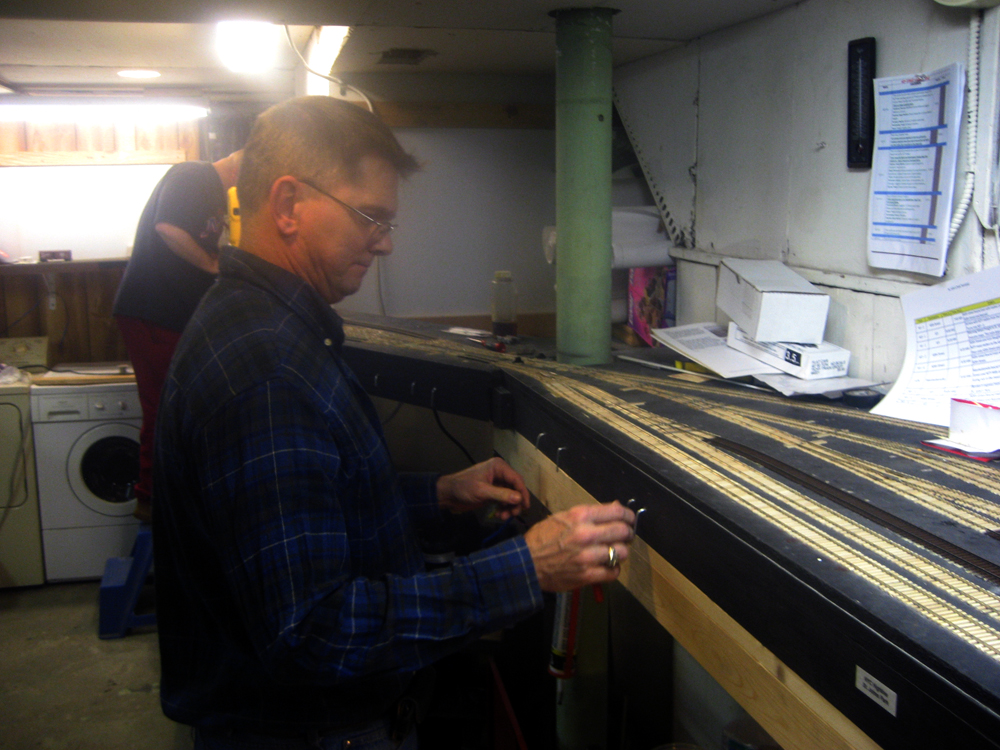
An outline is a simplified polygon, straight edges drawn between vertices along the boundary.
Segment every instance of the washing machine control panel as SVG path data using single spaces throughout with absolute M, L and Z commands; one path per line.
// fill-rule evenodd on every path
M 31 396 L 32 418 L 35 423 L 82 421 L 99 421 L 130 419 L 140 419 L 143 413 L 135 384 L 112 384 L 99 386 L 50 386 L 32 387 Z
M 47 394 L 43 396 L 37 396 L 33 394 L 32 400 L 33 420 L 39 422 L 74 421 L 86 419 L 88 414 L 88 394 Z
M 91 394 L 88 399 L 88 410 L 89 418 L 93 420 L 112 418 L 138 418 L 142 416 L 139 400 L 137 393 L 129 393 L 103 394 Z

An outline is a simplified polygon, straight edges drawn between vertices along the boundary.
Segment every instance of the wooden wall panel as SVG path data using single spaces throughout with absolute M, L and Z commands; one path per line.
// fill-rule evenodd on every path
M 115 127 L 110 124 L 78 124 L 76 128 L 76 150 L 102 152 L 113 152 L 117 150 L 115 132 Z
M 186 160 L 193 161 L 201 159 L 200 148 L 200 134 L 198 122 L 194 121 L 183 122 L 178 124 L 178 143 L 177 147 L 184 150 L 186 156 Z
M 38 279 L 31 276 L 11 276 L 3 278 L 5 316 L 4 335 L 10 337 L 33 336 L 42 335 L 42 322 L 40 298 L 38 288 Z
M 128 358 L 124 345 L 115 322 L 111 313 L 114 300 L 124 269 L 111 268 L 88 272 L 83 275 L 87 301 L 87 312 L 89 347 L 91 361 L 122 361 Z
M 107 164 L 119 163 L 126 164 L 171 163 L 200 159 L 200 134 L 198 122 L 188 122 L 156 125 L 63 123 L 51 124 L 25 123 L 0 123 L 0 166 Z
M 135 138 L 136 150 L 158 150 L 157 140 L 158 132 L 153 126 L 135 126 Z
M 178 128 L 177 124 L 136 126 L 135 133 L 136 150 L 145 151 L 162 151 L 175 150 L 179 148 Z
M 49 338 L 49 358 L 51 363 L 60 362 L 91 362 L 88 328 L 86 288 L 81 274 L 59 274 L 47 274 L 48 281 L 46 285 L 49 291 L 55 289 L 56 299 L 55 309 L 50 309 L 49 303 L 45 304 L 46 333 Z
M 127 360 L 127 353 L 111 312 L 115 295 L 125 268 L 124 262 L 59 264 L 49 269 L 44 264 L 0 266 L 0 337 L 49 336 L 49 364 Z M 197 122 L 141 127 L 128 124 L 109 125 L 0 123 L 0 166 L 55 164 L 173 163 L 200 158 L 199 127 Z M 55 309 L 49 309 L 49 287 L 56 293 Z
M 25 124 L 22 122 L 0 122 L 0 152 L 14 152 L 26 150 L 26 139 Z
M 113 301 L 126 266 L 122 261 L 107 262 L 80 262 L 72 264 L 57 264 L 57 269 L 50 272 L 39 266 L 14 266 L 0 267 L 0 337 L 48 336 L 49 340 L 48 362 L 50 367 L 63 363 L 122 361 L 129 359 L 112 314 Z M 49 308 L 49 288 L 56 293 L 55 309 Z
M 179 130 L 179 126 L 176 122 L 168 125 L 163 125 L 157 126 L 158 136 L 159 150 L 175 150 L 180 148 Z
M 76 139 L 76 126 L 71 123 L 56 123 L 50 124 L 26 123 L 26 150 L 34 152 L 73 151 L 77 150 Z
M 128 124 L 115 124 L 115 130 L 116 144 L 118 152 L 136 151 L 136 133 L 134 125 Z

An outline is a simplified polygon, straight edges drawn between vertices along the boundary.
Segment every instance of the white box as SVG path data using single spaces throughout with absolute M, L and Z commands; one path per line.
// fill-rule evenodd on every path
M 952 442 L 963 445 L 981 452 L 992 452 L 1000 449 L 1000 407 L 984 403 L 964 399 L 952 398 L 951 407 L 949 438 Z
M 851 352 L 828 342 L 822 342 L 817 345 L 774 342 L 759 342 L 752 339 L 734 323 L 730 321 L 726 343 L 731 347 L 785 372 L 806 380 L 847 376 Z
M 822 344 L 830 300 L 829 296 L 820 292 L 805 279 L 780 262 L 724 258 L 720 263 L 716 303 L 752 340 L 759 342 L 788 342 L 814 344 Z

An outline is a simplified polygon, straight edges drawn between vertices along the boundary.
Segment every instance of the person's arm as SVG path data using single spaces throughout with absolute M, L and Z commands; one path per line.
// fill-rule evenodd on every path
M 529 529 L 525 536 L 541 589 L 553 593 L 575 589 L 583 585 L 611 581 L 618 577 L 618 567 L 608 569 L 609 549 L 613 544 L 618 560 L 625 561 L 628 557 L 628 546 L 634 535 L 635 513 L 617 502 L 604 505 L 578 506 L 564 512 L 555 514 Z M 436 486 L 439 505 L 453 512 L 469 511 L 486 503 L 495 503 L 498 517 L 505 520 L 526 510 L 530 504 L 530 496 L 522 477 L 501 458 L 493 458 L 457 473 L 439 477 Z
M 436 483 L 437 500 L 441 507 L 455 513 L 460 513 L 475 509 L 487 503 L 494 503 L 498 517 L 503 520 L 519 514 L 530 506 L 530 496 L 521 476 L 501 458 L 495 457 L 456 473 L 439 477 Z
M 218 274 L 218 255 L 213 255 L 208 252 L 200 245 L 184 230 L 174 225 L 164 222 L 155 224 L 155 230 L 170 250 L 187 262 L 203 270 L 214 274 Z
M 195 440 L 199 486 L 196 514 L 203 522 L 224 575 L 226 596 L 239 610 L 243 628 L 261 662 L 280 680 L 327 685 L 378 673 L 417 670 L 482 635 L 513 624 L 541 608 L 543 599 L 524 538 L 517 538 L 457 560 L 452 568 L 424 573 L 421 555 L 413 539 L 406 502 L 392 494 L 398 491 L 379 434 L 327 391 L 312 397 L 305 395 L 315 385 L 272 381 L 234 397 L 204 422 Z
M 610 549 L 613 547 L 618 561 L 623 562 L 628 559 L 629 545 L 634 537 L 635 513 L 617 501 L 599 505 L 580 505 L 553 515 L 531 527 L 524 535 L 541 589 L 553 593 L 569 591 L 585 585 L 609 582 L 618 578 L 620 566 L 608 567 Z
M 401 497 L 380 436 L 350 401 L 338 402 L 337 389 L 309 396 L 315 384 L 274 380 L 234 398 L 205 422 L 198 443 L 200 491 L 198 509 L 226 577 L 229 596 L 238 605 L 248 635 L 259 657 L 278 679 L 328 684 L 389 671 L 415 671 L 486 633 L 510 626 L 542 608 L 542 589 L 557 591 L 615 578 L 619 570 L 605 568 L 610 543 L 631 540 L 630 511 L 618 505 L 575 508 L 540 522 L 527 534 L 457 559 L 451 567 L 424 573 L 405 500 Z M 622 542 L 618 554 L 624 560 L 628 552 Z

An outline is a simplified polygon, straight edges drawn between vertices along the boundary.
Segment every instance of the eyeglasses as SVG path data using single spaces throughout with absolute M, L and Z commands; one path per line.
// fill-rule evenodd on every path
M 298 178 L 299 182 L 304 183 L 324 196 L 330 199 L 364 219 L 368 223 L 373 239 L 379 239 L 387 235 L 398 227 L 396 224 L 389 222 L 381 222 L 337 198 L 316 185 L 312 181 L 302 178 Z

